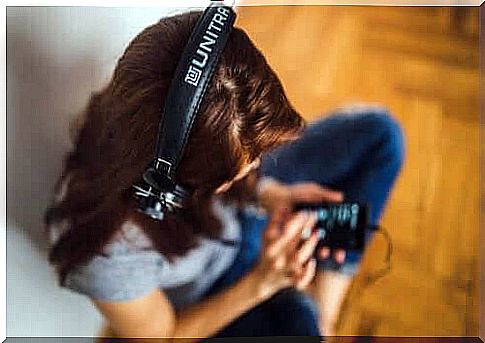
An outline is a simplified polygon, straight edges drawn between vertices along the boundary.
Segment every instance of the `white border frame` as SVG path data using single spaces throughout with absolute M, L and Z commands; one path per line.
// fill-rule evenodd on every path
M 0 338 L 2 342 L 6 339 L 6 244 L 6 145 L 7 138 L 6 134 L 6 73 L 7 69 L 6 62 L 6 6 L 99 6 L 99 0 L 72 1 L 68 0 L 38 0 L 34 1 L 16 0 L 7 0 L 1 8 L 2 44 L 1 64 L 5 66 L 2 71 L 2 89 L 0 100 L 3 114 L 0 126 L 0 154 L 1 158 L 0 165 L 1 176 L 0 181 L 1 192 L 0 199 L 0 227 L 1 231 L 0 238 Z M 376 0 L 372 1 L 364 0 L 349 0 L 345 1 L 333 0 L 253 0 L 234 0 L 236 6 L 287 5 L 370 5 L 393 6 L 481 6 L 485 0 L 404 0 L 394 1 Z M 102 7 L 174 7 L 174 0 L 104 0 Z M 177 0 L 177 7 L 206 7 L 211 0 Z M 229 5 L 234 1 L 224 0 Z

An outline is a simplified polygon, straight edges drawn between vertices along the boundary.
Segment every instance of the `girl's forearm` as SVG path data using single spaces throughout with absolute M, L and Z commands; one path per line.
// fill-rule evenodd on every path
M 268 298 L 270 294 L 265 294 L 260 291 L 257 286 L 256 277 L 255 273 L 249 273 L 233 285 L 201 302 L 188 308 L 182 310 L 178 313 L 173 338 L 185 338 L 183 342 L 194 342 L 202 338 L 213 336 L 221 329 L 238 317 L 255 306 Z
M 157 328 L 153 327 L 153 334 L 143 337 L 136 338 L 133 343 L 192 343 L 212 336 L 235 319 L 258 304 L 270 297 L 273 293 L 272 291 L 262 290 L 258 286 L 257 273 L 253 270 L 234 284 L 214 295 L 198 303 L 181 310 L 176 314 L 172 328 L 168 330 L 161 328 L 156 334 Z M 98 342 L 103 343 L 108 341 L 101 340 Z

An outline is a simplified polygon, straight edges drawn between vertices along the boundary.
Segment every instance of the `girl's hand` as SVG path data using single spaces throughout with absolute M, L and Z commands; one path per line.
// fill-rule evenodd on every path
M 262 252 L 258 263 L 252 272 L 256 280 L 257 294 L 265 299 L 270 297 L 278 291 L 284 288 L 292 286 L 302 289 L 306 287 L 314 277 L 316 268 L 316 261 L 312 257 L 314 251 L 318 242 L 318 238 L 315 231 L 307 240 L 302 243 L 302 233 L 306 228 L 315 226 L 316 220 L 316 216 L 307 212 L 301 212 L 289 214 L 288 210 L 280 209 L 273 212 L 271 219 L 264 233 L 262 243 Z
M 258 185 L 258 197 L 261 205 L 270 213 L 280 208 L 286 208 L 290 209 L 294 204 L 301 203 L 339 202 L 343 201 L 343 193 L 341 192 L 332 190 L 313 182 L 304 182 L 287 185 L 270 178 L 263 178 Z
M 271 178 L 263 178 L 258 186 L 258 195 L 260 203 L 266 210 L 270 214 L 277 210 L 284 208 L 291 209 L 295 204 L 300 203 L 338 202 L 342 202 L 344 197 L 342 192 L 329 189 L 313 182 L 303 182 L 290 185 L 283 184 Z M 334 252 L 333 257 L 337 263 L 343 263 L 345 260 L 345 250 L 339 249 Z M 321 259 L 325 259 L 329 258 L 331 253 L 329 247 L 324 247 L 317 253 Z

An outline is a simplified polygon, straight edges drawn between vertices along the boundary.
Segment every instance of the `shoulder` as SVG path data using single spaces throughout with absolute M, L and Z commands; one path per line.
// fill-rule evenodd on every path
M 94 255 L 87 263 L 73 267 L 67 274 L 62 286 L 77 292 L 98 300 L 123 301 L 132 299 L 148 293 L 158 287 L 161 278 L 165 277 L 168 262 L 165 257 L 153 248 L 151 241 L 140 227 L 131 221 L 127 220 L 123 223 L 110 240 L 103 248 L 101 253 Z M 68 219 L 59 222 L 50 224 L 47 229 L 48 237 L 48 242 L 52 247 L 57 243 L 61 236 L 71 229 Z M 66 195 L 71 177 L 68 175 L 59 182 L 54 197 L 54 204 L 60 202 Z
M 106 253 L 108 254 L 113 253 L 120 249 L 130 248 L 133 249 L 145 249 L 151 246 L 150 240 L 149 239 L 141 228 L 132 221 L 126 220 L 119 229 L 106 247 Z M 49 224 L 47 229 L 49 245 L 55 245 L 61 236 L 70 229 L 70 225 L 69 220 L 66 219 L 61 222 Z M 69 173 L 61 179 L 59 181 L 54 194 L 52 205 L 58 205 L 65 197 L 69 188 L 72 177 L 72 173 Z
M 159 287 L 162 280 L 169 277 L 169 262 L 162 254 L 152 248 L 152 244 L 137 225 L 126 221 L 114 238 L 103 248 L 103 254 L 97 254 L 86 264 L 74 267 L 67 275 L 64 286 L 77 292 L 98 300 L 125 301 L 145 295 Z

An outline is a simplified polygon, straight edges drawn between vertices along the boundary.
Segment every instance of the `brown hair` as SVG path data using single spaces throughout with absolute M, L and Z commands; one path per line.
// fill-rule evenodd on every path
M 224 182 L 232 179 L 244 164 L 257 158 L 264 152 L 297 134 L 304 126 L 303 120 L 290 105 L 278 78 L 244 31 L 236 28 L 232 31 L 202 103 L 176 176 L 178 181 L 195 191 L 182 215 L 168 214 L 161 223 L 137 213 L 131 186 L 139 180 L 144 169 L 154 157 L 154 147 L 165 97 L 178 60 L 201 12 L 190 12 L 162 19 L 157 23 L 145 29 L 133 39 L 118 62 L 111 80 L 101 91 L 93 93 L 85 110 L 83 120 L 75 138 L 74 148 L 66 157 L 62 174 L 57 184 L 58 192 L 64 179 L 69 181 L 65 195 L 46 212 L 45 221 L 48 230 L 51 225 L 68 221 L 69 227 L 51 249 L 49 259 L 58 269 L 61 283 L 71 268 L 89 261 L 94 255 L 103 253 L 103 248 L 125 220 L 130 219 L 140 226 L 153 243 L 154 247 L 168 258 L 183 254 L 197 245 L 197 237 L 202 236 L 216 238 L 220 232 L 220 224 L 211 210 L 211 198 L 215 189 Z

